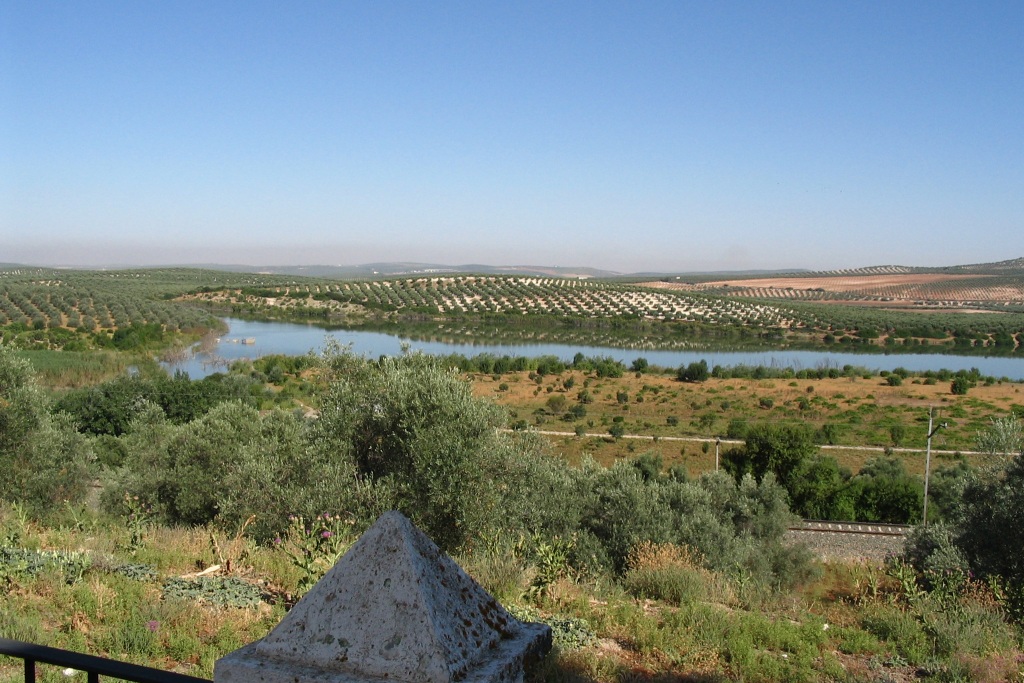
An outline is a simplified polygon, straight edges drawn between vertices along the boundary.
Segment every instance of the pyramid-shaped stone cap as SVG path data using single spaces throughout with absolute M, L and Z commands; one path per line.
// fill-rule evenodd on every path
M 550 630 L 546 625 L 520 623 L 404 516 L 394 510 L 383 515 L 265 638 L 217 661 L 214 678 L 219 682 L 327 681 L 372 680 L 442 683 L 478 679 L 481 673 L 493 669 L 499 676 L 485 675 L 482 681 L 521 677 L 521 662 L 527 651 L 550 648 Z M 508 663 L 497 661 L 512 656 Z

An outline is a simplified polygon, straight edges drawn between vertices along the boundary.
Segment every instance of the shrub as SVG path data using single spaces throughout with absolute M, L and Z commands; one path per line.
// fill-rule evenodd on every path
M 951 381 L 951 393 L 955 395 L 966 395 L 968 392 L 974 385 L 966 376 L 958 375 Z
M 48 400 L 37 384 L 29 363 L 4 344 L 0 344 L 0 498 L 27 506 L 33 514 L 41 514 L 68 502 L 78 504 L 84 499 L 90 480 L 89 465 L 93 457 L 90 443 L 77 432 L 70 416 L 64 413 L 50 415 Z
M 856 498 L 857 521 L 900 523 L 917 523 L 922 517 L 923 483 L 918 479 L 907 474 L 902 461 L 895 457 L 877 457 L 868 461 L 857 476 L 851 482 L 851 487 Z
M 933 524 L 929 526 L 918 526 L 911 530 L 904 542 L 902 553 L 903 559 L 918 572 L 924 586 L 928 590 L 940 589 L 958 591 L 968 577 L 968 565 L 965 557 L 955 545 L 952 530 L 944 524 Z
M 685 367 L 680 366 L 677 371 L 677 379 L 682 382 L 699 383 L 707 381 L 709 374 L 708 365 L 706 360 L 702 360 L 698 362 L 693 362 Z
M 1018 455 L 1008 465 L 993 472 L 973 477 L 964 487 L 959 517 L 956 521 L 954 534 L 957 547 L 964 554 L 974 571 L 983 576 L 997 578 L 1006 584 L 1013 608 L 1019 614 L 1024 612 L 1024 554 L 1020 550 L 1024 545 L 1024 526 L 1019 522 L 1024 516 L 1024 455 Z

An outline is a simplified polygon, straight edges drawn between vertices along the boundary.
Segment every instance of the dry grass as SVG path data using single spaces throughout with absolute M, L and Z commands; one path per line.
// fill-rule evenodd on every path
M 692 477 L 715 468 L 714 437 L 724 437 L 731 420 L 801 423 L 815 430 L 828 423 L 839 425 L 839 445 L 871 449 L 839 448 L 824 451 L 854 472 L 892 444 L 889 428 L 895 421 L 905 426 L 905 437 L 893 454 L 903 458 L 908 471 L 922 474 L 928 409 L 935 408 L 937 418 L 950 424 L 933 438 L 932 449 L 939 466 L 954 452 L 974 451 L 977 434 L 994 417 L 1003 417 L 1024 403 L 1024 384 L 1011 382 L 975 386 L 964 397 L 951 394 L 949 381 L 929 385 L 911 376 L 896 388 L 879 376 L 826 379 L 712 379 L 700 384 L 681 383 L 669 375 L 628 373 L 620 378 L 596 378 L 571 369 L 560 374 L 544 376 L 539 384 L 525 372 L 498 375 L 472 374 L 473 393 L 489 398 L 509 409 L 516 418 L 540 430 L 563 433 L 549 436 L 554 451 L 575 465 L 586 455 L 605 465 L 646 452 L 659 453 L 666 468 L 683 464 Z M 579 391 L 587 391 L 592 399 L 584 418 L 568 423 L 546 408 L 549 397 L 564 396 L 567 408 L 577 404 Z M 607 430 L 619 416 L 627 434 L 646 439 L 612 439 Z M 578 437 L 572 432 L 579 425 L 588 436 Z M 761 408 L 761 399 L 771 400 L 772 409 Z M 620 391 L 629 396 L 626 404 L 618 401 Z M 981 457 L 967 454 L 972 465 Z M 723 441 L 722 450 L 736 445 Z M 702 440 L 711 441 L 705 452 Z M 563 386 L 571 378 L 572 388 Z M 807 410 L 799 406 L 809 401 Z

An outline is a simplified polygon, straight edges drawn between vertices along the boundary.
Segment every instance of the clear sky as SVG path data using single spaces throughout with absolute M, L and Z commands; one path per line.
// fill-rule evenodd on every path
M 986 262 L 1024 256 L 1024 2 L 670 1 L 416 2 L 188 2 L 0 0 L 0 262 L 64 265 L 231 263 L 258 265 L 356 264 L 379 261 L 590 266 L 623 272 L 771 268 L 837 268 L 890 264 L 930 266 Z

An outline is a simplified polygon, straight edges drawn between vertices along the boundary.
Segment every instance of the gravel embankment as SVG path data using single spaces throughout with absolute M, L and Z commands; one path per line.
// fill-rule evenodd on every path
M 787 540 L 794 543 L 804 543 L 820 558 L 828 560 L 861 560 L 881 562 L 888 555 L 895 554 L 901 551 L 904 539 L 902 536 L 896 536 L 797 530 L 790 530 L 787 534 Z

